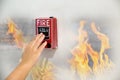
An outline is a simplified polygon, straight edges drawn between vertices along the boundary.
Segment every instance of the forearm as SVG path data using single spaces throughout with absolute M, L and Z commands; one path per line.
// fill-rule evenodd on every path
M 25 80 L 25 79 L 32 67 L 32 65 L 31 65 L 20 63 L 16 68 L 6 79 L 7 80 Z

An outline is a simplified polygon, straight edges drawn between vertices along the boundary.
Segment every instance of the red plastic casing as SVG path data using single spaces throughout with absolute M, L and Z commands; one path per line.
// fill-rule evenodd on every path
M 53 48 L 54 49 L 58 47 L 58 43 L 57 32 L 57 19 L 53 17 L 49 17 L 51 18 L 37 18 L 35 21 L 36 31 L 36 35 L 41 33 L 45 34 L 45 38 L 44 41 L 47 41 L 47 45 L 46 48 Z

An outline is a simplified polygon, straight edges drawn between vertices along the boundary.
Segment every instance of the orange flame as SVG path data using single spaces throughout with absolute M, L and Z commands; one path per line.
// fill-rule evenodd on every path
M 81 21 L 80 23 L 79 36 L 79 41 L 78 45 L 74 48 L 72 52 L 73 56 L 73 57 L 70 61 L 70 62 L 72 69 L 72 70 L 77 71 L 78 74 L 82 80 L 86 80 L 89 75 L 90 77 L 91 73 L 95 74 L 95 75 L 100 73 L 103 72 L 104 69 L 109 68 L 110 68 L 112 63 L 109 58 L 107 54 L 105 54 L 105 50 L 110 48 L 109 41 L 108 37 L 104 34 L 98 31 L 95 25 L 95 23 L 91 23 L 91 27 L 92 31 L 96 34 L 98 38 L 101 42 L 101 45 L 100 52 L 98 52 L 92 48 L 91 44 L 89 43 L 88 42 L 88 35 L 87 31 L 84 30 L 84 26 L 86 22 L 85 21 Z M 89 65 L 90 60 L 88 59 L 90 59 L 89 56 L 90 56 L 93 63 L 93 66 Z
M 32 73 L 32 79 L 35 80 L 55 80 L 55 76 L 53 72 L 54 66 L 52 63 L 48 62 L 46 64 L 45 59 L 46 61 L 45 57 L 43 61 L 42 60 L 42 65 L 38 64 L 34 67 L 33 66 Z
M 9 20 L 8 25 L 8 30 L 7 34 L 11 34 L 13 37 L 15 42 L 19 48 L 23 48 L 24 44 L 24 40 L 22 32 L 18 29 L 17 30 L 17 25 L 11 20 Z

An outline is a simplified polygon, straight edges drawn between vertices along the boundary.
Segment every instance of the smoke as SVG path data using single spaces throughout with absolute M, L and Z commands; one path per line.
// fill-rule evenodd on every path
M 111 72 L 106 72 L 103 77 L 103 75 L 100 76 L 98 80 L 118 80 L 120 79 L 119 75 L 120 71 L 119 61 L 120 61 L 119 55 L 120 57 L 120 52 L 119 48 L 120 44 L 120 40 L 119 36 L 120 32 L 120 23 L 119 25 L 120 17 L 120 6 L 119 8 L 120 2 L 117 1 L 119 0 L 18 0 L 6 0 L 2 1 L 0 0 L 0 23 L 6 22 L 6 19 L 10 17 L 11 17 L 15 20 L 18 25 L 22 26 L 23 27 L 19 27 L 23 30 L 24 33 L 29 34 L 29 31 L 32 36 L 30 37 L 33 37 L 32 32 L 34 25 L 34 20 L 35 18 L 42 17 L 46 17 L 53 16 L 57 17 L 58 21 L 58 37 L 59 45 L 57 50 L 55 51 L 53 56 L 48 59 L 55 64 L 58 68 L 62 68 L 61 69 L 57 71 L 57 80 L 75 80 L 79 80 L 79 78 L 77 79 L 75 75 L 70 71 L 70 66 L 68 62 L 68 61 L 72 55 L 71 56 L 71 51 L 73 47 L 77 44 L 77 40 L 79 24 L 80 20 L 85 20 L 89 22 L 87 23 L 94 21 L 101 29 L 105 34 L 107 34 L 110 39 L 111 47 L 112 51 L 111 49 L 110 55 L 111 53 L 110 59 L 111 57 L 115 64 L 115 70 L 114 70 Z M 0 76 L 0 79 L 2 79 L 6 76 L 11 72 L 4 72 L 5 68 L 3 67 L 0 69 L 1 75 L 0 73 L 1 76 L 3 71 L 4 73 L 4 77 Z M 20 54 L 14 56 L 14 54 L 18 54 L 13 51 L 14 52 L 12 52 L 8 54 L 13 54 L 14 57 L 16 56 L 18 57 L 19 56 L 20 58 Z M 4 58 L 0 59 L 0 63 L 2 63 L 4 62 Z M 44 53 L 49 54 L 50 54 L 50 51 L 44 51 Z M 4 64 L 1 65 L 5 66 L 7 64 L 7 58 L 5 61 L 6 63 Z M 1 52 L 1 57 L 6 54 Z M 33 22 L 30 26 L 29 22 Z M 0 49 L 2 51 L 6 49 Z M 23 23 L 26 22 L 28 23 L 28 24 Z M 11 71 L 11 69 L 7 70 L 10 71 Z M 34 35 L 34 30 L 33 33 Z

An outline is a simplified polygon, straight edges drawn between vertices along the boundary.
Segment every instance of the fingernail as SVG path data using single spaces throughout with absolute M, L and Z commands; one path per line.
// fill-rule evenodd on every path
M 44 43 L 46 46 L 47 42 L 47 41 L 45 41 Z
M 41 36 L 43 33 L 40 33 Z
M 45 37 L 44 33 L 42 36 Z

